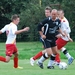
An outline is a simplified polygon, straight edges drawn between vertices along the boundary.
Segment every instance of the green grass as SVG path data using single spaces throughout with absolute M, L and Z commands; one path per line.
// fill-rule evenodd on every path
M 18 42 L 17 45 L 19 53 L 19 58 L 22 59 L 28 59 L 33 56 L 40 51 L 43 50 L 42 45 L 42 43 L 38 42 Z M 75 57 L 75 42 L 70 43 L 70 41 L 65 47 L 67 48 L 70 54 L 74 57 Z M 0 43 L 0 55 L 6 56 L 5 55 L 5 44 L 4 43 Z M 61 54 L 60 53 L 61 57 L 62 58 L 66 58 L 62 52 L 60 52 Z
M 19 60 L 19 65 L 24 67 L 22 68 L 24 69 L 14 69 L 13 66 L 13 61 L 12 60 L 8 63 L 4 63 L 0 62 L 0 75 L 74 75 L 75 71 L 75 61 L 70 65 L 68 66 L 67 70 L 62 70 L 60 69 L 56 66 L 55 65 L 55 69 L 47 69 L 47 64 L 48 60 L 44 62 L 44 69 L 39 68 L 36 64 L 33 66 L 30 65 L 29 60 L 26 60 L 22 59 L 24 60 Z M 66 60 L 61 60 L 66 62 L 68 61 Z
M 24 67 L 24 69 L 19 70 L 21 69 L 14 69 L 13 66 L 13 60 L 12 60 L 8 63 L 6 63 L 0 62 L 0 75 L 74 75 L 75 71 L 74 73 L 75 69 L 75 59 L 74 62 L 70 65 L 68 66 L 67 70 L 60 70 L 56 65 L 54 70 L 50 69 L 52 70 L 47 69 L 47 66 L 48 60 L 44 62 L 44 69 L 40 69 L 35 63 L 35 66 L 32 67 L 29 62 L 29 58 L 33 56 L 41 50 L 42 50 L 42 44 L 39 42 L 21 42 L 17 43 L 17 45 L 19 53 L 19 65 Z M 71 55 L 74 57 L 75 57 L 75 43 L 74 42 L 72 43 L 68 43 L 66 46 L 66 47 Z M 5 44 L 4 43 L 0 43 L 0 55 L 6 56 L 5 55 Z M 67 64 L 67 59 L 63 59 L 66 58 L 62 53 L 60 54 L 62 59 L 61 60 L 66 62 Z

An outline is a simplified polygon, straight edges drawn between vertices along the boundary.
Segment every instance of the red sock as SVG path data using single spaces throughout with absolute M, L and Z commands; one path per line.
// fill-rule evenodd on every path
M 5 62 L 6 62 L 6 58 L 2 56 L 0 56 L 0 61 Z
M 39 58 L 43 55 L 42 52 L 43 51 L 40 52 L 33 57 L 34 61 L 35 60 Z
M 60 61 L 60 54 L 57 54 L 55 60 L 55 61 L 59 63 Z
M 14 57 L 14 68 L 17 68 L 18 66 L 18 57 Z

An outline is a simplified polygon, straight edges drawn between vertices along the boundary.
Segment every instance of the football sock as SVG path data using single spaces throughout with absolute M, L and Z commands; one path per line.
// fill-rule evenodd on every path
M 57 54 L 55 58 L 55 61 L 59 63 L 60 61 L 60 54 Z
M 68 59 L 72 57 L 69 53 L 67 53 L 65 54 Z
M 68 52 L 66 48 L 62 48 L 62 51 L 64 54 L 68 59 L 72 57 L 71 56 Z
M 56 55 L 52 54 L 48 63 L 48 66 L 53 66 L 55 58 L 55 56 Z
M 43 56 L 38 60 L 41 64 L 42 63 L 44 62 L 46 58 L 45 58 Z
M 6 62 L 6 58 L 2 56 L 0 56 L 0 61 L 5 62 Z
M 35 60 L 39 58 L 43 55 L 42 52 L 43 51 L 40 52 L 33 57 L 34 61 Z
M 48 54 L 46 52 L 39 60 L 40 63 L 42 63 L 48 58 Z
M 18 57 L 14 57 L 14 68 L 17 68 L 18 66 Z

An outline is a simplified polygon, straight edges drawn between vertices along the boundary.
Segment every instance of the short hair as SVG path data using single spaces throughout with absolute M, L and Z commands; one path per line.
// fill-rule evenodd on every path
M 52 8 L 48 6 L 46 6 L 45 10 L 50 10 L 51 13 L 52 9 Z
M 61 11 L 63 14 L 64 12 L 65 11 L 61 9 L 57 11 Z
M 57 9 L 53 9 L 51 10 L 57 12 Z
M 19 18 L 19 15 L 15 14 L 13 16 L 12 14 L 11 21 L 18 19 L 16 18 Z

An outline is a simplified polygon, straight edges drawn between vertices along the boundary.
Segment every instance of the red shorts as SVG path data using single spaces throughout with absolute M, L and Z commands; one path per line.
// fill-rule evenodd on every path
M 63 47 L 69 42 L 62 39 L 63 38 L 59 38 L 56 40 L 56 44 L 59 51 L 62 47 Z
M 16 45 L 14 44 L 6 44 L 6 56 L 10 56 L 10 57 L 15 53 L 18 51 Z

